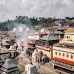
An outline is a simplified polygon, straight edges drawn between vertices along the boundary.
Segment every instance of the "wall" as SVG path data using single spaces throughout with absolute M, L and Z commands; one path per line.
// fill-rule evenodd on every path
M 55 57 L 68 60 L 70 61 L 74 61 L 74 50 L 72 49 L 63 48 L 63 50 L 61 47 L 57 48 L 58 47 L 53 47 L 53 59 Z M 73 57 L 73 58 L 72 59 L 72 57 Z
M 48 51 L 50 52 L 37 48 L 35 48 L 39 51 L 38 52 L 42 51 L 44 55 L 45 53 L 47 57 L 51 59 L 52 59 L 52 54 L 51 56 L 52 51 Z

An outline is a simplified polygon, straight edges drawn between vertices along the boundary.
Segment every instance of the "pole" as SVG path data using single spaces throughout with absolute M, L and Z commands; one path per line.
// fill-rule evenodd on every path
M 1 38 L 1 49 L 2 47 L 2 36 Z

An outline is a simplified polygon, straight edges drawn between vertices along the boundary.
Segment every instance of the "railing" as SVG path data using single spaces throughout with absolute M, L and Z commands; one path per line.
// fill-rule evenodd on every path
M 50 47 L 40 46 L 41 45 L 36 45 L 36 49 L 37 48 L 47 51 L 50 51 Z
M 57 50 L 69 52 L 74 53 L 74 50 L 70 48 L 65 47 L 67 48 L 65 48 L 56 46 L 53 46 L 53 50 L 57 49 L 55 50 Z

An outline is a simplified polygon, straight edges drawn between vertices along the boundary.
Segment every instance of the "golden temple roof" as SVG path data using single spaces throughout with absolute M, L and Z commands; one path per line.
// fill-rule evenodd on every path
M 74 32 L 74 27 L 66 30 L 64 31 L 66 32 Z

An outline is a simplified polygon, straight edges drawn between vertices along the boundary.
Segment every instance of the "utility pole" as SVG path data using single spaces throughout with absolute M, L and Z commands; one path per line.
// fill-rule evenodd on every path
M 2 36 L 1 38 L 1 49 L 2 47 Z

